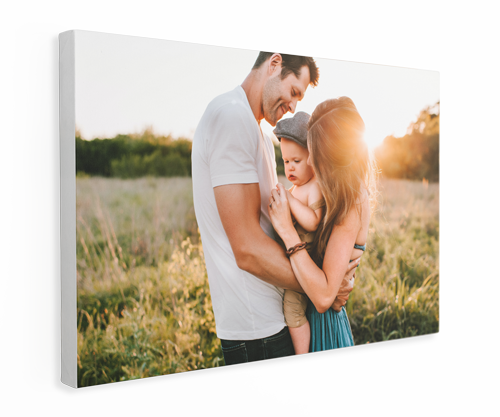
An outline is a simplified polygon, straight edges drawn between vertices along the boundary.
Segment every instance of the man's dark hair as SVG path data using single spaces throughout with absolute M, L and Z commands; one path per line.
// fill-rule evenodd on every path
M 298 78 L 301 72 L 301 67 L 306 66 L 309 68 L 310 78 L 310 85 L 317 86 L 319 77 L 319 71 L 313 58 L 309 57 L 283 54 L 280 53 L 282 60 L 281 80 L 285 78 L 292 73 Z M 258 56 L 256 61 L 252 69 L 258 69 L 267 59 L 274 54 L 270 52 L 263 52 L 261 51 Z

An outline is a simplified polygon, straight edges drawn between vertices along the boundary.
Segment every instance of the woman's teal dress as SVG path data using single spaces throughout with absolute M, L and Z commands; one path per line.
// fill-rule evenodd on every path
M 311 329 L 310 352 L 314 352 L 345 347 L 354 346 L 352 333 L 346 312 L 343 306 L 340 312 L 336 312 L 331 308 L 322 314 L 318 313 L 313 303 L 309 301 L 306 313 L 307 318 L 310 324 Z
M 354 342 L 350 325 L 344 306 L 340 312 L 336 312 L 331 308 L 324 313 L 318 313 L 313 303 L 309 300 L 306 312 L 306 316 L 310 324 L 311 331 L 310 352 L 314 352 L 345 347 L 354 346 Z M 363 246 L 355 244 L 355 249 L 360 249 L 364 251 L 366 249 L 366 245 Z

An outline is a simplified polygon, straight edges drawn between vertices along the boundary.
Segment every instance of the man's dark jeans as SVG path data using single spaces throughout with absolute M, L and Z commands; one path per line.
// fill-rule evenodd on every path
M 294 355 L 294 350 L 288 327 L 284 327 L 279 333 L 262 339 L 250 340 L 221 340 L 223 354 L 226 365 L 236 364 Z

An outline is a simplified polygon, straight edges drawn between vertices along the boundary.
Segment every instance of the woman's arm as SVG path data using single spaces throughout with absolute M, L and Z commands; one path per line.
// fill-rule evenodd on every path
M 327 245 L 323 265 L 323 270 L 316 265 L 305 250 L 300 250 L 289 257 L 296 278 L 319 312 L 323 313 L 331 307 L 338 293 L 347 269 L 347 273 L 359 264 L 359 260 L 349 263 L 350 257 L 361 223 L 357 213 L 354 208 L 348 215 L 343 224 L 335 227 Z M 284 207 L 286 203 L 283 199 L 284 187 L 279 187 L 280 195 L 273 189 L 273 198 L 275 202 L 269 210 L 273 225 L 283 240 L 288 249 L 300 242 L 297 232 L 288 220 L 286 213 L 287 207 Z
M 338 293 L 345 275 L 357 234 L 359 230 L 359 218 L 353 209 L 353 215 L 341 225 L 335 227 L 333 232 L 327 245 L 323 263 L 323 269 L 318 268 L 306 251 L 302 250 L 290 256 L 291 265 L 296 278 L 308 296 L 315 306 L 319 313 L 327 311 L 332 305 Z M 294 240 L 298 241 L 298 237 L 291 236 L 286 236 L 284 240 L 286 246 L 290 247 L 294 245 Z M 358 228 L 354 227 L 357 219 L 358 221 Z

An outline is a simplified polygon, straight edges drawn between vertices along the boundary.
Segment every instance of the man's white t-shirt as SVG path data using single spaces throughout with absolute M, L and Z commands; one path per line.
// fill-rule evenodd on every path
M 242 87 L 238 86 L 233 90 L 217 97 L 211 101 L 204 113 L 194 135 L 192 150 L 192 170 L 194 207 L 203 246 L 218 337 L 227 340 L 250 340 L 264 338 L 277 333 L 285 327 L 282 305 L 283 290 L 267 283 L 252 275 L 238 268 L 233 252 L 219 216 L 213 189 L 221 185 L 259 183 L 261 198 L 260 226 L 267 235 L 274 239 L 274 232 L 267 210 L 270 195 L 277 182 L 274 147 L 270 139 L 263 135 L 250 107 L 247 97 Z

